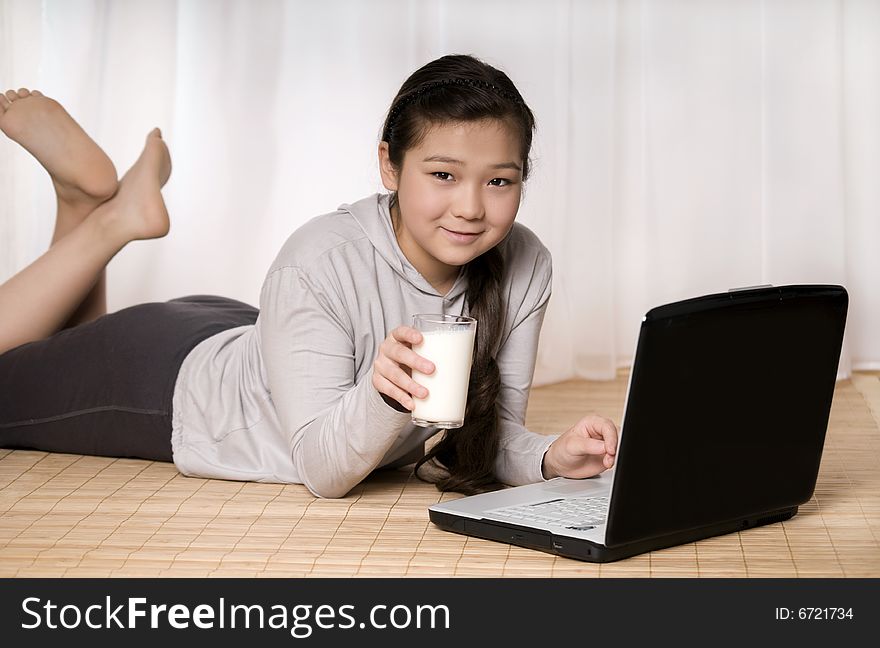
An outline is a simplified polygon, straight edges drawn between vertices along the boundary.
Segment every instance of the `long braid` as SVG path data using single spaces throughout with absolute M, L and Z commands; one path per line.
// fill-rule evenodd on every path
M 504 307 L 501 286 L 504 268 L 503 258 L 496 246 L 468 264 L 468 287 L 467 296 L 470 316 L 478 320 L 473 366 L 471 370 L 464 425 L 459 428 L 446 431 L 444 435 L 415 466 L 416 475 L 423 464 L 435 458 L 447 469 L 449 475 L 435 480 L 438 489 L 473 494 L 497 488 L 497 482 L 494 473 L 494 461 L 499 443 L 498 418 L 496 402 L 501 386 L 500 373 L 495 357 L 496 349 L 503 325 Z

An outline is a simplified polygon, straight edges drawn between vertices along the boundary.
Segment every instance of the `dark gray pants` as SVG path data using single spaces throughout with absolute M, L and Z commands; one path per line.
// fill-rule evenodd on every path
M 254 324 L 259 310 L 244 303 L 222 297 L 200 295 L 138 305 L 62 331 L 46 339 L 22 345 L 0 355 L 0 447 L 38 449 L 43 451 L 172 461 L 171 424 L 173 391 L 179 369 L 188 352 L 204 339 L 229 328 Z

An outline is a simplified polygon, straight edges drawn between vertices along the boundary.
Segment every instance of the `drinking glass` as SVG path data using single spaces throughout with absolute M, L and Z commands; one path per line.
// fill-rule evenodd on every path
M 424 374 L 412 368 L 412 379 L 426 388 L 430 394 L 424 399 L 413 397 L 415 406 L 412 412 L 412 423 L 422 427 L 435 426 L 442 429 L 457 428 L 463 426 L 474 349 L 477 321 L 471 317 L 439 314 L 415 314 L 413 318 L 413 327 L 421 332 L 423 339 L 422 343 L 412 347 L 415 352 L 434 363 L 435 371 L 431 374 Z

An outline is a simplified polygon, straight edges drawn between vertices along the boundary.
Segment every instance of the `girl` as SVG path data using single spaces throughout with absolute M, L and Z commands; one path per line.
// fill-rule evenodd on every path
M 442 489 L 472 494 L 505 484 L 518 485 L 556 477 L 587 478 L 613 466 L 618 431 L 610 420 L 588 415 L 561 435 L 539 436 L 523 426 L 541 326 L 551 289 L 551 255 L 531 231 L 515 221 L 529 167 L 534 116 L 507 75 L 471 56 L 452 55 L 430 62 L 407 78 L 388 110 L 378 150 L 381 179 L 389 194 L 376 194 L 312 219 L 292 234 L 269 269 L 260 295 L 260 309 L 221 297 L 197 296 L 135 306 L 105 316 L 104 267 L 128 241 L 165 236 L 170 226 L 160 190 L 170 175 L 170 156 L 157 128 L 149 134 L 141 157 L 117 184 L 113 163 L 58 104 L 35 91 L 10 91 L 0 98 L 0 128 L 33 154 L 50 173 L 58 198 L 58 219 L 51 249 L 0 288 L 0 447 L 173 461 L 183 474 L 210 478 L 301 483 L 319 497 L 342 497 L 376 468 L 415 464 L 415 474 Z M 430 375 L 434 366 L 411 349 L 422 337 L 406 323 L 418 312 L 470 315 L 479 321 L 464 427 L 449 431 L 425 454 L 425 441 L 438 430 L 413 426 L 410 411 L 428 391 L 410 378 L 413 367 Z

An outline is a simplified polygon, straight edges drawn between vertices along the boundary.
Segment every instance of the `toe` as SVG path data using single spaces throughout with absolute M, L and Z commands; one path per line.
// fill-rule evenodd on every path
M 26 88 L 20 88 L 18 91 L 18 95 L 22 98 L 27 97 L 30 95 L 30 91 Z
M 43 96 L 43 95 L 40 91 L 36 90 L 32 90 L 31 93 L 32 95 L 37 96 Z
M 6 98 L 4 94 L 0 94 L 0 111 L 5 112 L 5 110 L 9 107 L 10 103 Z
M 19 98 L 17 93 L 13 90 L 8 90 L 5 94 L 6 97 L 11 103 Z

